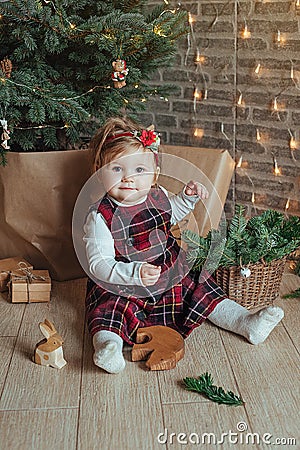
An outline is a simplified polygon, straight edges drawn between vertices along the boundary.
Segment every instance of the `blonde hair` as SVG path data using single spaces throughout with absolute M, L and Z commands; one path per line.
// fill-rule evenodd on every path
M 100 168 L 109 163 L 119 155 L 125 152 L 129 147 L 134 150 L 138 151 L 141 147 L 141 142 L 138 141 L 134 135 L 126 136 L 120 135 L 119 137 L 117 133 L 124 132 L 142 131 L 143 128 L 132 120 L 128 118 L 115 117 L 107 120 L 105 124 L 98 130 L 92 139 L 89 146 L 93 154 L 93 171 L 95 172 Z M 116 135 L 113 140 L 107 138 L 112 137 L 115 133 Z

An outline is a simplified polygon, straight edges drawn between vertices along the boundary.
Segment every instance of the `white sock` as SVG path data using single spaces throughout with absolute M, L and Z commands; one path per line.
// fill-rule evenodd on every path
M 255 345 L 262 343 L 267 338 L 271 332 L 284 316 L 284 312 L 280 307 L 274 306 L 268 306 L 255 313 L 252 313 L 242 306 L 230 299 L 225 299 L 219 303 L 214 310 L 208 317 L 209 320 L 216 325 L 224 329 L 234 332 L 243 336 L 251 343 Z
M 99 367 L 110 373 L 118 373 L 122 371 L 125 367 L 125 361 L 122 352 L 123 345 L 123 341 L 121 337 L 115 333 L 106 330 L 102 330 L 93 335 L 93 345 L 95 351 L 93 357 L 94 363 Z

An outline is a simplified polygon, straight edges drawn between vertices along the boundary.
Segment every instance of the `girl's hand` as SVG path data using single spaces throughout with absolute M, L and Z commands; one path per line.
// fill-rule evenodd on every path
M 186 195 L 190 196 L 195 195 L 199 196 L 202 200 L 207 199 L 209 195 L 208 191 L 205 186 L 198 182 L 192 180 L 188 182 L 184 192 L 185 192 Z
M 161 268 L 160 266 L 156 266 L 148 263 L 144 263 L 141 268 L 140 273 L 140 274 L 142 281 L 145 286 L 149 286 L 154 285 L 157 281 L 159 277 L 161 272 Z

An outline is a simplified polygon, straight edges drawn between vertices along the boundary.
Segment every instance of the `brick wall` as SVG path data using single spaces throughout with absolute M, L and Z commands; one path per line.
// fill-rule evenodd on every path
M 189 35 L 179 42 L 174 64 L 170 67 L 159 71 L 153 78 L 153 82 L 162 84 L 175 83 L 179 91 L 165 100 L 150 101 L 141 119 L 146 124 L 153 122 L 162 135 L 164 144 L 225 148 L 239 164 L 235 172 L 225 208 L 228 214 L 232 213 L 235 203 L 247 204 L 249 213 L 269 208 L 273 208 L 300 215 L 299 189 L 300 185 L 300 9 L 296 2 L 284 0 L 242 0 L 236 1 L 203 0 L 195 2 L 182 2 L 182 6 L 190 12 L 193 21 Z M 290 144 L 291 136 L 295 139 L 297 148 L 291 151 Z M 277 165 L 282 174 L 276 176 L 273 169 Z M 245 29 L 252 34 L 245 39 Z M 149 5 L 158 4 L 162 1 L 152 1 Z M 193 136 L 197 127 L 199 137 Z M 195 89 L 200 97 L 195 99 Z

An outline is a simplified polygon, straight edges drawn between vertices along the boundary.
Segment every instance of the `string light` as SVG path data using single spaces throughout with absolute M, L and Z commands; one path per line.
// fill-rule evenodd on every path
M 197 87 L 194 90 L 194 97 L 193 104 L 194 112 L 196 113 L 197 100 L 200 100 L 202 96 L 202 95 L 201 91 L 200 93 Z
M 288 198 L 285 205 L 285 210 L 287 211 L 289 209 L 290 205 L 290 198 Z
M 244 29 L 241 32 L 241 37 L 244 39 L 249 39 L 251 37 L 251 33 L 248 29 L 246 22 L 245 23 Z
M 167 36 L 164 31 L 162 27 L 159 25 L 155 25 L 153 29 L 153 31 L 156 35 L 160 36 L 165 37 Z
M 162 17 L 165 13 L 169 12 L 173 14 L 174 14 L 181 8 L 177 7 L 179 8 L 169 9 L 167 9 L 162 12 L 159 16 L 160 17 Z
M 294 161 L 296 161 L 296 159 L 294 155 L 294 149 L 295 151 L 298 147 L 298 143 L 295 137 L 290 130 L 288 130 L 290 135 L 290 140 L 289 145 L 291 153 L 291 156 Z
M 273 111 L 274 112 L 278 112 L 279 108 L 278 107 L 277 97 L 275 97 L 273 101 L 272 107 Z
M 240 156 L 236 166 L 237 168 L 241 168 L 242 166 L 243 157 L 241 156 Z
M 261 141 L 261 135 L 259 130 L 257 127 L 256 132 L 256 139 L 258 142 Z
M 203 76 L 202 84 L 204 85 L 200 92 L 196 87 L 193 92 L 194 108 L 194 112 L 196 113 L 197 100 L 206 100 L 209 94 L 206 84 L 207 80 L 203 71 L 202 64 L 206 62 L 206 58 L 203 54 L 203 50 L 197 46 L 197 43 L 193 33 L 192 25 L 195 20 L 191 13 L 188 13 L 189 22 L 191 31 L 188 36 L 188 53 L 193 45 L 197 48 L 194 57 L 195 69 L 195 73 Z M 286 106 L 280 96 L 287 90 L 291 88 L 291 83 L 282 86 L 284 87 L 274 96 L 269 107 L 275 116 L 282 122 L 281 112 L 285 110 Z M 242 169 L 244 175 L 248 177 L 252 185 L 252 194 L 251 201 L 254 205 L 256 199 L 255 188 L 254 184 L 247 173 L 247 169 L 248 165 L 247 161 L 243 161 L 243 156 L 239 156 L 236 161 L 236 168 Z M 293 85 L 300 91 L 300 75 L 298 84 L 297 73 L 293 61 L 290 60 L 290 79 L 293 80 Z M 256 127 L 256 141 L 261 145 L 268 150 L 268 137 L 261 133 L 260 129 Z M 265 65 L 259 56 L 260 60 L 256 61 L 252 73 L 259 79 L 261 76 Z M 286 43 L 286 35 L 279 29 L 275 32 L 274 41 L 279 47 Z M 244 18 L 244 26 L 240 33 L 241 39 L 251 39 L 252 34 Z M 244 93 L 237 89 L 236 100 L 236 106 L 245 108 Z M 298 143 L 295 136 L 291 134 L 289 145 L 291 150 L 292 158 L 296 161 L 294 154 L 294 150 L 298 148 Z M 282 176 L 282 169 L 278 164 L 276 157 L 273 156 L 273 172 L 275 176 Z M 194 137 L 202 137 L 204 132 L 202 129 L 194 128 L 193 133 Z M 222 122 L 220 125 L 222 135 L 229 141 L 225 131 L 225 127 Z M 216 13 L 216 17 L 209 28 L 211 30 L 213 25 L 216 23 L 219 16 L 219 12 L 215 7 Z M 295 6 L 300 8 L 300 0 L 295 0 Z M 287 205 L 289 208 L 289 203 L 290 199 L 288 199 Z M 260 200 L 263 197 L 259 196 Z M 264 2 L 266 0 L 260 0 Z
M 195 19 L 194 18 L 190 12 L 188 12 L 188 21 L 191 26 L 195 21 Z
M 67 19 L 64 17 L 60 9 L 56 7 L 55 3 L 51 0 L 44 0 L 45 4 L 51 4 L 51 5 L 57 14 L 60 18 L 61 22 L 65 21 L 68 25 L 71 30 L 76 30 L 81 32 L 85 32 L 85 30 L 81 29 L 76 27 L 76 25 L 72 23 Z M 51 27 L 53 31 L 59 32 L 59 30 L 55 27 Z
M 200 63 L 201 64 L 205 62 L 205 56 L 200 54 L 199 49 L 197 49 L 196 58 L 195 56 L 195 61 L 196 63 Z
M 64 101 L 75 100 L 80 98 L 93 92 L 97 89 L 111 89 L 111 86 L 103 86 L 97 85 L 83 93 L 72 97 L 64 97 L 60 98 L 52 97 L 48 95 L 47 94 L 48 91 L 40 87 L 35 87 L 29 86 L 25 84 L 15 82 L 8 78 L 0 78 L 0 81 L 4 83 L 8 82 L 15 86 L 22 87 L 40 95 L 41 95 L 45 98 L 46 98 L 57 101 Z
M 273 172 L 275 176 L 280 176 L 282 172 L 281 168 L 278 165 L 277 160 L 274 155 L 273 159 L 274 163 L 273 161 Z
M 24 127 L 14 126 L 14 129 L 23 130 L 40 129 L 50 128 L 57 129 L 62 129 L 69 128 L 70 126 L 70 125 L 66 123 L 65 125 L 61 126 L 56 126 L 48 124 L 36 126 Z
M 200 93 L 197 87 L 194 89 L 194 99 L 201 99 L 202 93 L 201 95 L 201 91 Z
M 281 41 L 281 33 L 279 29 L 277 32 L 277 42 L 280 43 Z
M 290 149 L 293 150 L 297 149 L 297 142 L 294 136 L 291 136 L 289 146 L 290 144 Z
M 262 64 L 258 63 L 255 69 L 255 74 L 258 75 L 260 71 L 261 67 L 261 65 Z
M 204 129 L 200 128 L 195 128 L 194 132 L 194 136 L 198 138 L 202 138 L 204 134 Z
M 281 30 L 278 30 L 276 36 L 275 35 L 275 40 L 278 46 L 280 46 L 284 44 L 285 43 L 285 39 L 281 32 L 279 31 Z
M 239 105 L 237 106 L 244 106 L 243 98 L 242 93 L 240 93 L 237 104 Z

